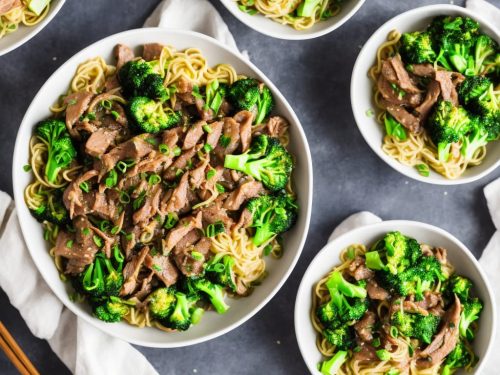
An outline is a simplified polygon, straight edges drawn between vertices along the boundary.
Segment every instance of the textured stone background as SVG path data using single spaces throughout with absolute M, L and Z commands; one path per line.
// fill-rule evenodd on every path
M 220 11 L 241 48 L 249 51 L 252 60 L 280 89 L 297 113 L 307 134 L 313 157 L 315 186 L 311 229 L 301 258 L 290 278 L 275 298 L 252 319 L 237 329 L 217 339 L 192 347 L 168 350 L 139 348 L 162 374 L 199 374 L 303 374 L 308 372 L 299 353 L 293 329 L 293 309 L 296 293 L 302 274 L 316 253 L 321 249 L 332 229 L 348 215 L 361 210 L 369 210 L 386 219 L 408 219 L 422 221 L 442 227 L 459 238 L 479 257 L 494 230 L 481 188 L 500 175 L 499 169 L 479 182 L 457 187 L 439 187 L 413 181 L 399 174 L 382 162 L 366 145 L 355 125 L 350 106 L 349 89 L 351 70 L 360 47 L 381 24 L 395 15 L 414 7 L 445 2 L 432 0 L 369 0 L 351 20 L 334 32 L 318 39 L 299 42 L 284 41 L 267 37 L 250 29 L 231 16 L 217 0 L 211 0 Z M 0 58 L 0 122 L 3 130 L 0 134 L 0 148 L 4 150 L 0 163 L 0 189 L 12 193 L 11 176 L 11 157 L 17 130 L 26 109 L 39 88 L 58 66 L 82 48 L 111 34 L 141 26 L 159 0 L 89 0 L 83 1 L 69 0 L 54 20 L 39 34 L 24 46 Z M 46 343 L 31 334 L 18 312 L 9 303 L 5 294 L 0 290 L 0 318 L 13 334 L 42 374 L 63 374 L 68 372 Z M 0 351 L 0 374 L 16 374 L 15 369 Z M 465 1 L 461 0 L 455 4 L 463 5 Z M 492 0 L 499 7 L 500 0 Z

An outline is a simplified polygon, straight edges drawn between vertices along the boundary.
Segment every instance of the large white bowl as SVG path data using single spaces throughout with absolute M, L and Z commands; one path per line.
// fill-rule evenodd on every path
M 310 152 L 304 132 L 296 115 L 283 96 L 268 78 L 251 63 L 211 38 L 197 33 L 156 28 L 132 30 L 113 35 L 91 45 L 75 55 L 64 64 L 50 77 L 37 94 L 27 111 L 18 132 L 14 153 L 13 168 L 13 180 L 15 201 L 23 235 L 35 263 L 48 285 L 65 305 L 77 315 L 109 334 L 139 345 L 154 347 L 178 347 L 194 344 L 214 338 L 235 328 L 257 313 L 277 292 L 290 274 L 300 255 L 309 226 L 312 196 L 312 166 Z M 23 191 L 32 178 L 31 173 L 24 172 L 22 167 L 28 162 L 28 146 L 33 127 L 39 121 L 50 116 L 49 106 L 55 102 L 60 94 L 65 92 L 78 64 L 94 56 L 103 56 L 107 61 L 112 62 L 112 51 L 115 44 L 122 43 L 135 48 L 149 42 L 158 42 L 172 45 L 180 50 L 195 46 L 201 50 L 210 65 L 221 63 L 233 64 L 237 72 L 257 78 L 269 86 L 276 100 L 276 112 L 290 120 L 290 150 L 296 157 L 296 168 L 294 172 L 294 180 L 301 210 L 297 224 L 285 237 L 283 258 L 276 260 L 266 258 L 268 276 L 248 298 L 228 300 L 231 307 L 225 315 L 207 312 L 199 324 L 182 333 L 166 333 L 153 328 L 140 329 L 125 323 L 107 324 L 93 317 L 85 305 L 72 302 L 68 297 L 69 286 L 61 281 L 43 238 L 40 224 L 31 216 L 23 198 Z
M 354 15 L 358 11 L 366 0 L 349 0 L 341 5 L 341 10 L 339 14 L 324 21 L 319 22 L 308 29 L 304 30 L 296 30 L 288 25 L 283 25 L 270 19 L 259 13 L 254 15 L 250 15 L 240 10 L 235 0 L 220 0 L 225 7 L 238 19 L 249 27 L 263 34 L 280 39 L 293 40 L 299 40 L 310 39 L 322 36 L 333 31 L 342 25 Z
M 49 12 L 43 20 L 37 24 L 33 26 L 26 26 L 20 25 L 17 30 L 7 35 L 0 39 L 0 56 L 1 56 L 19 47 L 28 41 L 37 34 L 52 20 L 62 7 L 66 0 L 52 0 L 50 7 Z
M 406 12 L 389 20 L 376 31 L 364 45 L 355 63 L 351 80 L 351 104 L 355 120 L 362 135 L 368 144 L 377 155 L 393 168 L 404 175 L 423 182 L 442 185 L 451 185 L 467 183 L 477 180 L 485 176 L 500 165 L 500 141 L 489 143 L 487 147 L 487 156 L 479 166 L 468 168 L 462 176 L 454 180 L 446 178 L 432 170 L 429 177 L 421 176 L 415 168 L 403 164 L 386 154 L 382 149 L 382 141 L 386 131 L 377 123 L 375 117 L 367 117 L 367 110 L 372 109 L 376 114 L 377 110 L 373 101 L 373 84 L 368 75 L 368 71 L 375 62 L 377 49 L 386 39 L 389 32 L 395 29 L 401 32 L 406 32 L 422 30 L 429 24 L 434 17 L 440 15 L 467 16 L 474 19 L 480 23 L 481 31 L 489 35 L 500 43 L 500 35 L 498 29 L 482 17 L 462 7 L 451 5 L 442 4 L 417 8 Z
M 297 293 L 295 308 L 295 329 L 300 351 L 311 373 L 321 375 L 316 366 L 323 359 L 316 346 L 316 333 L 311 322 L 310 315 L 313 289 L 315 284 L 334 267 L 340 263 L 339 256 L 342 250 L 352 244 L 363 244 L 367 246 L 372 244 L 387 232 L 396 230 L 417 240 L 421 243 L 443 247 L 448 250 L 448 258 L 455 268 L 457 273 L 471 279 L 474 284 L 473 293 L 484 302 L 484 308 L 481 315 L 478 332 L 473 344 L 474 351 L 480 358 L 479 362 L 474 369 L 474 373 L 481 374 L 481 370 L 489 354 L 495 335 L 496 324 L 495 320 L 496 308 L 490 284 L 476 259 L 463 243 L 447 232 L 437 227 L 419 222 L 394 220 L 361 227 L 348 232 L 327 244 L 315 257 L 305 272 Z M 457 372 L 457 374 L 465 374 L 465 372 Z

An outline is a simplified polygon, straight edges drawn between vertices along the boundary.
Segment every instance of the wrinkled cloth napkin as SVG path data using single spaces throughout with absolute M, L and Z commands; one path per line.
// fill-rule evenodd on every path
M 62 305 L 46 284 L 37 270 L 30 256 L 23 239 L 12 200 L 6 193 L 0 192 L 0 250 L 3 256 L 0 265 L 0 287 L 6 292 L 12 305 L 18 309 L 33 334 L 39 338 L 46 339 L 53 350 L 73 373 L 79 375 L 93 374 L 148 375 L 158 374 L 144 356 L 132 346 L 121 340 L 109 336 L 76 316 Z M 192 30 L 211 36 L 233 49 L 238 50 L 234 39 L 218 12 L 207 0 L 164 0 L 147 20 L 144 26 L 149 27 L 157 26 Z M 497 231 L 484 253 L 481 261 L 492 283 L 500 282 L 497 271 L 500 266 L 500 232 Z M 496 228 L 500 229 L 500 179 L 484 189 Z M 381 220 L 373 214 L 365 212 L 350 217 L 335 230 L 332 236 L 338 235 L 352 228 Z M 481 0 L 468 0 L 467 5 L 489 18 L 497 9 Z M 22 289 L 18 287 L 20 273 L 24 275 Z M 497 18 L 490 19 L 496 24 L 500 24 L 500 16 L 497 12 Z M 495 349 L 500 350 L 500 343 L 497 338 Z M 491 361 L 489 369 L 493 368 L 495 364 Z M 496 299 L 500 303 L 498 294 Z
M 496 179 L 484 188 L 484 192 L 488 206 L 496 231 L 484 250 L 479 261 L 491 285 L 495 286 L 500 284 L 500 183 L 500 179 Z M 381 222 L 381 218 L 367 211 L 363 211 L 350 216 L 337 226 L 330 236 L 327 242 L 330 242 L 345 233 L 356 228 Z M 482 375 L 495 375 L 499 373 L 500 359 L 498 355 L 500 352 L 500 332 L 498 329 L 490 355 L 482 371 Z M 500 307 L 500 292 L 493 287 L 494 297 L 497 307 Z M 500 323 L 500 309 L 497 309 L 496 321 Z

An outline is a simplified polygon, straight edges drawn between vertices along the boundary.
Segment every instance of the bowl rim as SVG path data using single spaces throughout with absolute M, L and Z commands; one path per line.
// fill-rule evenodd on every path
M 233 16 L 248 27 L 262 34 L 275 38 L 285 40 L 306 40 L 320 37 L 332 32 L 341 26 L 354 16 L 362 6 L 366 0 L 351 0 L 356 1 L 356 5 L 347 13 L 336 22 L 317 31 L 308 31 L 308 29 L 297 31 L 297 34 L 287 34 L 284 32 L 277 32 L 271 31 L 266 28 L 259 29 L 254 26 L 253 23 L 249 17 L 257 17 L 267 18 L 260 13 L 250 16 L 237 8 L 237 6 L 231 6 L 230 2 L 234 2 L 234 0 L 219 0 Z M 288 25 L 280 25 L 283 27 L 291 27 Z M 269 18 L 268 22 L 276 22 L 270 19 Z M 327 20 L 320 22 L 329 22 Z
M 355 97 L 359 93 L 355 86 L 356 77 L 362 74 L 366 75 L 368 73 L 360 71 L 363 62 L 361 58 L 367 51 L 373 48 L 372 45 L 384 29 L 390 25 L 397 22 L 401 19 L 407 18 L 411 16 L 421 19 L 436 16 L 431 14 L 437 11 L 444 13 L 452 12 L 460 14 L 464 16 L 468 16 L 479 22 L 481 26 L 485 25 L 495 33 L 497 41 L 500 43 L 500 34 L 498 28 L 492 23 L 481 15 L 459 6 L 450 4 L 434 4 L 415 8 L 402 13 L 384 22 L 370 37 L 364 44 L 357 57 L 351 74 L 350 93 L 351 109 L 357 126 L 365 141 L 372 150 L 378 156 L 388 165 L 398 172 L 408 177 L 418 181 L 436 185 L 457 185 L 464 184 L 476 181 L 486 176 L 495 170 L 500 164 L 500 159 L 481 172 L 474 175 L 455 179 L 448 179 L 442 176 L 435 176 L 432 174 L 426 177 L 414 172 L 412 168 L 396 160 L 384 153 L 381 147 L 382 142 L 377 146 L 371 144 L 368 140 L 370 137 L 367 132 L 368 130 L 361 125 L 365 119 L 361 118 L 355 109 L 357 106 Z M 499 143 L 496 147 L 500 147 Z
M 49 10 L 49 14 L 39 23 L 32 26 L 29 26 L 30 30 L 23 38 L 16 42 L 0 50 L 0 56 L 4 55 L 20 47 L 31 39 L 44 29 L 47 24 L 55 17 L 62 7 L 65 4 L 66 0 L 59 0 L 55 6 Z M 4 38 L 8 38 L 8 35 L 5 35 Z M 27 25 L 23 27 L 28 27 Z
M 213 339 L 233 330 L 247 321 L 255 315 L 272 299 L 285 283 L 295 267 L 302 252 L 309 229 L 312 207 L 313 175 L 313 165 L 309 145 L 302 125 L 292 107 L 280 91 L 266 75 L 251 62 L 240 54 L 213 38 L 198 32 L 168 28 L 151 27 L 134 29 L 121 32 L 108 36 L 85 47 L 71 57 L 48 77 L 31 102 L 24 115 L 16 137 L 13 159 L 12 177 L 15 205 L 25 205 L 23 192 L 25 187 L 19 185 L 18 177 L 20 173 L 14 166 L 23 164 L 27 150 L 20 149 L 21 128 L 34 125 L 26 122 L 29 115 L 34 105 L 48 86 L 48 81 L 66 67 L 76 65 L 82 61 L 82 55 L 103 43 L 133 34 L 143 34 L 150 35 L 151 40 L 157 38 L 159 32 L 166 38 L 174 39 L 178 35 L 199 39 L 223 49 L 237 60 L 256 72 L 256 76 L 269 86 L 277 98 L 290 113 L 289 122 L 294 124 L 294 130 L 304 144 L 305 152 L 302 156 L 306 177 L 306 187 L 303 194 L 306 205 L 301 208 L 301 215 L 304 215 L 304 229 L 300 235 L 296 253 L 283 277 L 265 298 L 260 301 L 257 305 L 240 319 L 218 331 L 198 337 L 177 342 L 151 342 L 144 340 L 131 338 L 121 332 L 109 331 L 99 325 L 97 319 L 89 314 L 83 313 L 76 309 L 75 304 L 62 296 L 65 291 L 55 290 L 51 287 L 51 283 L 48 276 L 42 271 L 41 260 L 38 260 L 37 255 L 26 240 L 26 245 L 38 271 L 51 290 L 58 298 L 71 312 L 105 333 L 133 344 L 147 347 L 166 348 L 177 348 L 197 344 Z M 21 219 L 19 220 L 23 239 L 28 238 L 29 234 Z
M 385 220 L 380 222 L 360 226 L 350 230 L 340 235 L 327 243 L 312 259 L 303 275 L 297 292 L 294 309 L 294 326 L 295 334 L 301 355 L 311 374 L 319 373 L 317 368 L 306 360 L 307 349 L 299 334 L 299 325 L 303 324 L 303 317 L 299 313 L 299 306 L 305 296 L 312 293 L 305 281 L 306 277 L 309 273 L 313 272 L 315 264 L 325 253 L 329 252 L 338 247 L 338 243 L 348 236 L 359 235 L 366 231 L 375 230 L 385 231 L 389 228 L 397 228 L 403 226 L 412 226 L 417 229 L 425 230 L 446 238 L 455 244 L 457 249 L 466 255 L 468 259 L 480 276 L 486 288 L 485 293 L 491 305 L 492 325 L 484 355 L 480 359 L 479 367 L 474 368 L 474 373 L 479 373 L 482 368 L 486 363 L 485 359 L 491 354 L 496 332 L 496 310 L 497 308 L 496 303 L 490 282 L 478 261 L 466 245 L 453 235 L 442 228 L 429 224 L 417 221 L 409 220 Z M 336 264 L 337 260 L 332 261 L 332 267 Z M 308 315 L 308 322 L 310 325 L 310 319 Z M 322 276 L 320 275 L 317 280 Z

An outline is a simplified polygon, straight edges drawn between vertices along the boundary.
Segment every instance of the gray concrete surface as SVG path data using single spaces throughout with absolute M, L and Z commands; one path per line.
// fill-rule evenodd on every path
M 366 145 L 355 125 L 350 106 L 349 89 L 351 70 L 359 49 L 376 28 L 390 18 L 413 7 L 444 2 L 432 0 L 369 0 L 349 22 L 331 34 L 315 40 L 294 42 L 272 39 L 248 28 L 230 15 L 217 0 L 211 0 L 220 11 L 241 48 L 249 51 L 252 61 L 270 77 L 296 110 L 308 137 L 313 157 L 315 183 L 313 212 L 310 232 L 301 258 L 290 278 L 274 299 L 251 320 L 223 337 L 192 347 L 169 350 L 138 348 L 162 374 L 303 374 L 308 372 L 299 353 L 293 329 L 293 309 L 297 287 L 308 264 L 324 244 L 332 229 L 348 215 L 361 210 L 369 210 L 386 219 L 406 219 L 417 220 L 440 226 L 462 240 L 478 258 L 494 230 L 481 188 L 500 175 L 500 169 L 476 183 L 455 187 L 439 187 L 413 181 L 399 174 L 383 163 Z M 75 53 L 91 43 L 111 34 L 125 30 L 140 27 L 159 0 L 68 0 L 56 18 L 37 36 L 24 46 L 0 58 L 0 148 L 3 156 L 0 160 L 0 189 L 12 193 L 11 178 L 11 159 L 16 133 L 24 113 L 37 91 L 54 70 Z M 45 342 L 33 337 L 16 309 L 11 306 L 5 294 L 0 290 L 0 318 L 13 334 L 42 374 L 64 374 L 68 371 Z M 16 374 L 15 369 L 0 351 L 0 374 Z M 500 6 L 500 0 L 494 0 L 495 5 Z M 459 0 L 456 4 L 463 5 L 465 1 Z

